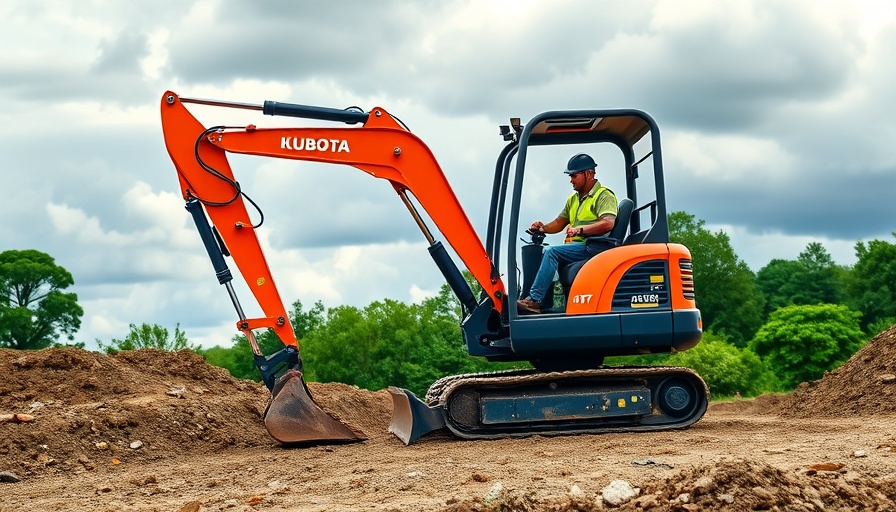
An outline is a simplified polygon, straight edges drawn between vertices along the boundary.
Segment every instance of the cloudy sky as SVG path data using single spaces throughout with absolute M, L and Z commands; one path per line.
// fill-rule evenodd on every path
M 172 329 L 178 322 L 191 340 L 206 346 L 230 344 L 236 317 L 226 293 L 218 284 L 179 195 L 177 178 L 162 139 L 158 102 L 167 89 L 186 96 L 259 104 L 271 100 L 340 108 L 381 106 L 397 116 L 430 146 L 476 228 L 484 235 L 494 161 L 504 144 L 496 128 L 510 117 L 528 118 L 547 110 L 626 107 L 647 110 L 662 128 L 669 209 L 685 211 L 730 236 L 734 250 L 755 272 L 774 258 L 795 259 L 809 242 L 821 242 L 839 264 L 853 264 L 856 241 L 893 240 L 896 185 L 896 4 L 888 0 L 822 1 L 553 0 L 549 1 L 376 1 L 96 0 L 88 1 L 0 0 L 0 151 L 5 198 L 0 203 L 0 250 L 34 248 L 48 253 L 73 274 L 84 318 L 76 339 L 89 345 L 125 336 L 129 323 L 156 323 Z M 230 159 L 238 179 L 267 216 L 260 233 L 285 303 L 364 306 L 387 297 L 411 303 L 435 292 L 444 281 L 426 252 L 426 242 L 388 184 L 350 168 L 239 156 Z M 560 163 L 540 178 L 541 207 L 521 214 L 524 221 L 553 218 L 570 191 Z M 191 110 L 207 126 L 226 123 L 284 126 L 295 122 L 249 112 L 200 107 Z M 257 315 L 249 294 L 238 291 L 249 316 Z

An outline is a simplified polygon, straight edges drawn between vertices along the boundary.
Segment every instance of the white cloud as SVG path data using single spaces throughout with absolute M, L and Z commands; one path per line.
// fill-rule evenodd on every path
M 791 174 L 794 170 L 794 158 L 781 147 L 777 141 L 737 135 L 709 135 L 695 132 L 679 131 L 667 138 L 666 166 L 688 172 L 694 181 L 700 180 L 705 183 L 718 182 L 729 182 L 760 181 L 768 186 L 772 186 L 784 176 Z

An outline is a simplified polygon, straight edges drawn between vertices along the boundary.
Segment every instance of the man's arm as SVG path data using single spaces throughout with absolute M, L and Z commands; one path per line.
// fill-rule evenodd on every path
M 607 234 L 612 230 L 615 224 L 616 215 L 610 214 L 603 214 L 596 222 L 575 228 L 578 232 L 573 234 L 573 236 L 582 236 L 587 237 Z
M 549 234 L 558 233 L 569 225 L 569 219 L 561 216 L 559 216 L 546 224 L 540 221 L 533 222 L 529 229 L 535 231 L 542 231 Z

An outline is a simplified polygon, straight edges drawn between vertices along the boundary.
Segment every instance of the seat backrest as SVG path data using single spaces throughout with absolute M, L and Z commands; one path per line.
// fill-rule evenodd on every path
M 617 213 L 613 229 L 608 233 L 608 237 L 618 240 L 618 245 L 622 245 L 628 230 L 634 206 L 633 201 L 629 198 L 623 198 L 618 201 Z

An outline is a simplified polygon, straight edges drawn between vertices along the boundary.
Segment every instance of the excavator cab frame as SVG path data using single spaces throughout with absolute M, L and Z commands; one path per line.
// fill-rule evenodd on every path
M 502 239 L 505 235 L 509 269 L 528 268 L 520 259 L 523 253 L 517 245 L 528 156 L 533 147 L 609 144 L 618 148 L 622 155 L 625 190 L 616 193 L 632 201 L 634 208 L 630 219 L 616 219 L 630 225 L 631 234 L 618 242 L 620 246 L 597 255 L 583 265 L 571 287 L 571 298 L 564 310 L 542 315 L 520 315 L 513 306 L 506 308 L 500 333 L 508 336 L 489 339 L 481 334 L 489 330 L 476 322 L 475 312 L 464 323 L 468 352 L 494 360 L 530 360 L 534 366 L 548 369 L 561 368 L 598 367 L 606 356 L 687 350 L 698 343 L 702 335 L 699 311 L 694 303 L 690 256 L 683 246 L 669 243 L 661 144 L 658 125 L 646 112 L 631 109 L 552 111 L 539 114 L 524 126 L 515 118 L 500 131 L 509 141 L 496 162 L 485 247 L 491 260 L 500 268 Z M 654 199 L 639 205 L 638 190 L 641 163 L 651 158 Z M 508 271 L 508 304 L 514 304 L 526 288 L 515 271 Z M 647 136 L 650 150 L 636 161 L 635 147 Z M 649 224 L 642 226 L 641 210 L 649 210 Z M 630 275 L 632 263 L 641 261 L 640 267 Z M 616 286 L 620 280 L 628 284 L 622 289 Z

